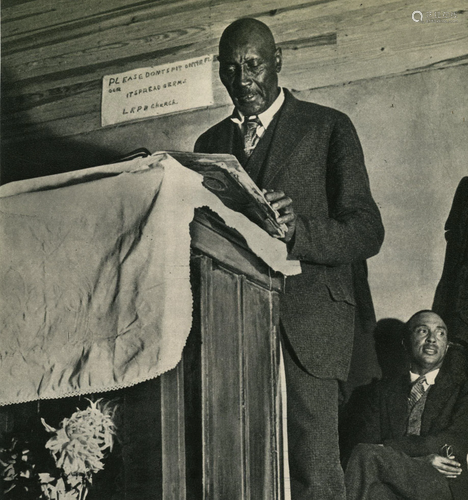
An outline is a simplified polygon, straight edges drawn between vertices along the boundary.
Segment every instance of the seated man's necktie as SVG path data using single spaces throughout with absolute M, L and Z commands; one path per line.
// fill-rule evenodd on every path
M 252 116 L 248 118 L 247 117 L 243 125 L 244 139 L 244 151 L 246 156 L 250 157 L 258 142 L 260 138 L 257 133 L 257 129 L 261 124 L 258 116 Z
M 410 394 L 408 400 L 408 405 L 410 412 L 425 393 L 424 384 L 426 380 L 425 376 L 422 376 L 415 381 L 411 388 Z

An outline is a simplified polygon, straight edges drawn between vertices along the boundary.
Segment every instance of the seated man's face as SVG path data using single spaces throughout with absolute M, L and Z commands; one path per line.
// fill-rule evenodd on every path
M 440 367 L 442 363 L 448 348 L 447 328 L 443 320 L 436 314 L 432 312 L 423 312 L 414 317 L 411 321 L 409 327 L 410 333 L 408 341 L 408 347 L 411 360 L 411 367 L 413 372 L 418 373 L 422 375 Z

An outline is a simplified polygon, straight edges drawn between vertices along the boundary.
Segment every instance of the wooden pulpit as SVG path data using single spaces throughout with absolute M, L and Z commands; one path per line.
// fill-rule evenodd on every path
M 105 470 L 97 475 L 88 499 L 157 500 L 281 500 L 283 496 L 282 420 L 279 387 L 279 297 L 284 279 L 250 251 L 240 234 L 226 227 L 217 216 L 205 209 L 197 211 L 192 225 L 191 282 L 193 297 L 193 326 L 183 353 L 183 358 L 176 368 L 156 379 L 127 388 L 94 396 L 117 400 L 119 407 L 119 438 L 115 450 L 106 462 Z M 40 431 L 39 415 L 55 424 L 74 410 L 80 398 L 67 398 L 5 407 L 0 415 L 8 415 L 7 429 L 30 431 L 32 420 Z
M 191 227 L 192 239 L 192 288 L 194 296 L 193 327 L 183 354 L 183 360 L 176 368 L 159 378 L 160 388 L 153 382 L 154 394 L 149 393 L 147 383 L 128 391 L 125 407 L 128 432 L 132 429 L 132 422 L 140 419 L 139 433 L 129 437 L 124 455 L 128 499 L 154 499 L 173 500 L 198 499 L 224 500 L 259 499 L 273 500 L 282 498 L 282 449 L 281 408 L 278 391 L 279 373 L 279 296 L 284 278 L 270 269 L 248 249 L 242 237 L 207 212 L 198 211 Z M 147 439 L 152 425 L 159 427 L 157 410 L 147 413 L 154 395 L 161 400 L 160 435 L 153 428 L 152 445 Z M 157 453 L 158 444 L 162 451 L 161 460 L 145 458 L 145 454 Z M 141 419 L 146 419 L 147 432 L 142 432 Z

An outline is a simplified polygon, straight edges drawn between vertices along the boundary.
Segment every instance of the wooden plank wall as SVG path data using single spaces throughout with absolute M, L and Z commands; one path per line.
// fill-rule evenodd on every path
M 250 15 L 267 23 L 272 29 L 285 54 L 283 84 L 299 91 L 361 80 L 468 64 L 468 33 L 466 20 L 457 4 L 450 5 L 450 9 L 459 11 L 457 23 L 432 26 L 430 30 L 416 25 L 410 16 L 415 7 L 402 0 L 257 0 L 105 0 L 97 2 L 93 0 L 4 0 L 2 7 L 2 79 L 4 83 L 3 138 L 8 142 L 41 136 L 46 128 L 49 134 L 61 137 L 93 132 L 100 129 L 101 82 L 103 75 L 149 66 L 168 63 L 210 53 L 217 54 L 217 41 L 225 26 L 234 19 Z M 227 97 L 217 78 L 215 65 L 213 79 L 215 86 L 215 107 L 228 104 Z M 442 0 L 424 0 L 419 7 L 424 11 L 448 9 L 449 2 Z
M 170 63 L 201 55 L 217 53 L 217 42 L 225 26 L 241 16 L 253 16 L 270 25 L 285 56 L 279 83 L 294 90 L 300 98 L 331 106 L 350 114 L 364 147 L 373 193 L 380 206 L 386 229 L 386 240 L 380 255 L 370 260 L 370 279 L 378 317 L 397 316 L 404 320 L 415 310 L 429 307 L 442 269 L 445 247 L 443 228 L 459 178 L 467 174 L 468 80 L 468 14 L 464 0 L 271 0 L 3 0 L 2 4 L 2 136 L 2 182 L 106 163 L 141 146 L 153 151 L 164 149 L 190 150 L 198 134 L 231 112 L 228 97 L 218 81 L 216 62 L 213 71 L 215 104 L 208 108 L 104 128 L 100 126 L 101 80 L 104 75 L 155 65 Z M 415 8 L 423 12 L 446 11 L 456 13 L 455 23 L 415 23 L 410 17 Z

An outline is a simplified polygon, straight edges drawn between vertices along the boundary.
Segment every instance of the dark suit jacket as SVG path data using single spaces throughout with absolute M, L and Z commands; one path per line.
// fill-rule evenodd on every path
M 461 341 L 468 347 L 468 177 L 464 177 L 460 182 L 455 194 L 451 210 L 445 226 L 447 243 L 443 273 L 435 295 L 433 309 L 443 318 L 447 325 L 450 333 L 455 339 Z
M 262 169 L 261 179 L 257 181 L 261 188 L 274 188 L 283 190 L 292 199 L 297 218 L 295 238 L 289 249 L 291 258 L 301 260 L 303 274 L 287 278 L 286 290 L 281 302 L 281 319 L 288 340 L 300 362 L 310 373 L 318 377 L 346 379 L 351 356 L 354 331 L 355 301 L 352 266 L 378 253 L 383 240 L 384 232 L 379 212 L 371 194 L 362 151 L 355 129 L 347 116 L 336 110 L 297 100 L 285 89 L 286 95 Z M 194 151 L 210 153 L 232 153 L 236 129 L 229 117 L 203 133 L 196 143 Z M 361 273 L 366 281 L 360 285 L 368 290 L 365 274 Z M 263 137 L 257 148 L 261 148 Z
M 422 418 L 421 432 L 419 436 L 405 436 L 407 419 L 407 399 L 409 394 L 410 380 L 407 374 L 377 382 L 369 392 L 366 400 L 356 409 L 350 439 L 355 443 L 368 443 L 383 444 L 399 450 L 412 457 L 425 456 L 431 454 L 439 454 L 444 443 L 452 446 L 456 457 L 464 467 L 460 478 L 448 481 L 455 499 L 468 499 L 468 473 L 466 469 L 468 448 L 468 379 L 464 356 L 458 352 L 449 350 L 447 356 L 434 384 L 428 394 Z

